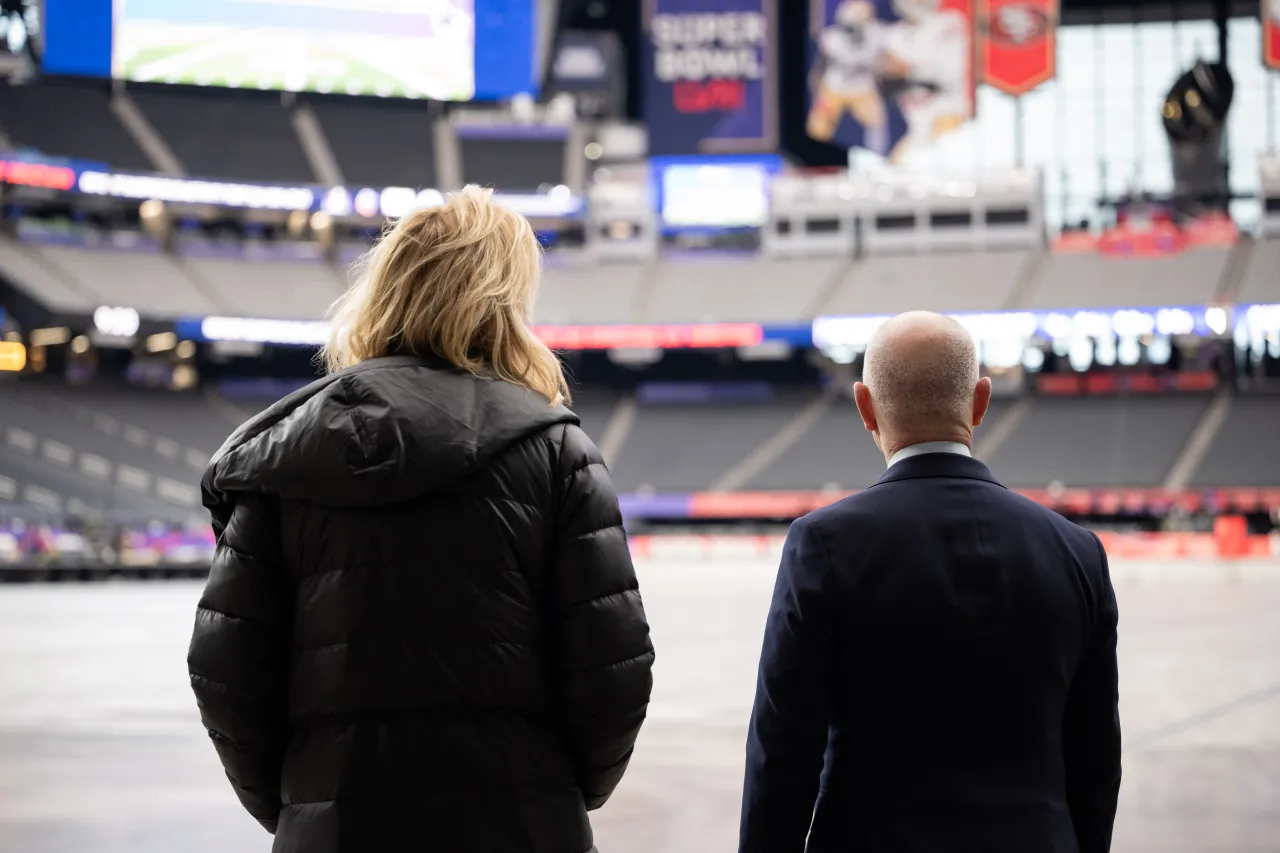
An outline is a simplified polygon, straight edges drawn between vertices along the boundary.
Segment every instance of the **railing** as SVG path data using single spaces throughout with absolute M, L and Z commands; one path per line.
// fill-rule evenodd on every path
M 108 521 L 62 516 L 40 508 L 0 504 L 0 566 L 73 566 L 105 568 L 131 568 L 165 566 L 208 566 L 216 545 L 212 530 L 203 524 L 180 525 L 137 519 Z M 1146 517 L 1280 514 L 1280 486 L 1268 488 L 1220 488 L 1169 490 L 1158 488 L 1051 488 L 1018 490 L 1025 496 L 1065 515 L 1098 519 Z M 783 492 L 704 492 L 680 494 L 627 494 L 620 497 L 623 513 L 629 522 L 700 523 L 719 520 L 728 523 L 751 521 L 780 525 L 852 494 L 846 490 Z

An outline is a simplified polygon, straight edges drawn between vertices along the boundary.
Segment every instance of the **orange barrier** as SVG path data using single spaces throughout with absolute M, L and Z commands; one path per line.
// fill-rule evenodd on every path
M 1158 488 L 1018 489 L 1022 495 L 1050 508 L 1075 515 L 1163 514 L 1175 507 L 1187 512 L 1233 513 L 1280 512 L 1280 488 L 1192 489 L 1173 491 Z M 780 492 L 706 492 L 689 494 L 687 518 L 755 519 L 789 520 L 835 502 L 853 493 L 849 491 Z
M 1226 558 L 1238 558 L 1249 555 L 1249 538 L 1246 519 L 1237 515 L 1224 515 L 1215 519 L 1214 532 L 1214 537 L 1219 556 Z
M 1280 536 L 1244 535 L 1238 526 L 1229 523 L 1230 533 L 1219 532 L 1124 532 L 1098 531 L 1098 537 L 1112 560 L 1161 560 L 1280 559 Z M 641 534 L 629 538 L 632 555 L 638 560 L 664 559 L 677 560 L 777 560 L 786 537 L 781 534 L 691 534 L 653 535 Z

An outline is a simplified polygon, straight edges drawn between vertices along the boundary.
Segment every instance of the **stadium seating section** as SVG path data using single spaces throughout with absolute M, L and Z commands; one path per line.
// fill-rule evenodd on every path
M 1055 482 L 1067 486 L 1160 486 L 1186 443 L 1209 399 L 1196 395 L 1188 396 L 1075 399 L 1037 399 L 1017 428 L 987 460 L 1010 487 L 1044 488 Z
M 219 304 L 192 284 L 184 273 L 180 261 L 153 248 L 141 250 L 104 249 L 94 250 L 76 247 L 46 245 L 31 247 L 31 251 L 42 265 L 85 297 L 86 306 L 109 305 L 144 306 L 148 316 L 164 319 L 185 316 L 202 316 L 219 313 Z
M 312 320 L 320 318 L 345 285 L 342 271 L 336 267 L 314 261 L 257 259 L 250 254 L 242 257 L 209 257 L 189 256 L 182 259 L 189 285 L 200 290 L 218 307 L 218 313 L 242 316 Z
M 746 255 L 701 257 L 670 258 L 657 266 L 651 285 L 639 304 L 638 317 L 642 322 L 716 322 L 739 321 L 771 323 L 803 323 L 816 316 L 824 293 L 829 290 L 844 263 L 833 260 L 770 261 Z
M 320 123 L 344 179 L 350 185 L 378 187 L 391 186 L 429 187 L 435 185 L 435 150 L 432 114 L 425 105 L 413 102 L 371 102 L 367 100 L 316 100 L 309 103 Z
M 1230 254 L 1230 250 L 1218 248 L 1198 248 L 1165 258 L 1117 259 L 1094 253 L 1051 253 L 1020 306 L 1035 309 L 1065 309 L 1175 305 L 1204 305 L 1213 301 L 1218 294 Z
M 884 458 L 866 431 L 851 401 L 841 399 L 831 405 L 813 428 L 762 471 L 747 487 L 756 490 L 850 489 L 863 487 L 874 482 L 884 470 Z
M 101 81 L 42 81 L 16 86 L 0 81 L 0 130 L 18 148 L 33 148 L 48 156 L 84 159 L 108 165 L 114 169 L 149 171 L 154 167 L 110 109 L 109 83 Z
M 550 252 L 537 308 L 538 322 L 558 324 L 721 322 L 804 323 L 817 316 L 890 314 L 925 307 L 932 310 L 968 312 L 1025 308 L 1036 310 L 1209 304 L 1221 298 L 1242 304 L 1280 301 L 1280 239 L 1254 243 L 1232 292 L 1219 292 L 1227 262 L 1226 250 L 1195 249 L 1174 260 L 1120 260 L 1085 254 L 1039 254 L 1021 251 L 835 259 L 774 260 L 747 254 L 685 253 L 647 264 L 593 263 L 579 252 Z M 92 236 L 84 246 L 40 245 L 0 235 L 0 275 L 55 310 L 90 311 L 99 304 L 136 305 L 156 318 L 221 312 L 242 316 L 318 319 L 349 278 L 345 267 L 367 249 L 365 245 L 344 246 L 336 263 L 325 262 L 314 244 L 209 243 L 183 237 L 172 256 L 162 255 L 145 239 L 107 243 Z
M 1259 243 L 1254 249 L 1239 292 L 1236 300 L 1242 304 L 1280 302 L 1280 239 L 1271 239 Z
M 188 173 L 195 176 L 270 182 L 314 182 L 318 179 L 311 171 L 287 112 L 282 106 L 278 93 L 219 92 L 215 90 L 194 92 L 142 89 L 131 92 L 131 96 L 155 129 L 165 140 Z
M 1115 259 L 1095 253 L 1015 250 L 778 260 L 751 253 L 671 251 L 648 263 L 599 263 L 577 249 L 549 251 L 535 316 L 541 324 L 594 324 L 732 322 L 804 324 L 821 315 L 885 315 L 918 308 L 963 312 L 1280 302 L 1280 239 L 1244 240 L 1237 249 L 1196 248 L 1168 258 Z M 54 382 L 0 380 L 0 504 L 60 513 L 181 522 L 200 517 L 198 474 L 228 433 L 261 407 L 202 394 L 164 394 L 117 387 L 68 388 Z M 747 490 L 844 490 L 868 486 L 885 468 L 849 399 L 809 388 L 780 390 L 768 401 L 725 405 L 633 403 L 620 391 L 583 389 L 574 401 L 585 430 L 607 449 L 615 482 L 622 492 L 688 492 L 729 486 Z M 168 254 L 139 234 L 45 235 L 42 241 L 0 233 L 0 278 L 56 313 L 90 314 L 100 305 L 134 306 L 154 320 L 214 315 L 309 320 L 320 318 L 349 280 L 348 264 L 368 248 L 353 241 L 328 260 L 314 244 L 217 239 L 184 229 Z M 984 454 L 998 475 L 1013 488 L 1159 486 L 1167 481 L 1210 405 L 1208 395 L 1078 398 L 1037 397 L 997 403 L 978 437 L 996 435 Z M 229 179 L 316 182 L 285 103 L 279 94 L 162 89 L 130 86 L 129 96 L 190 175 Z M 15 146 L 106 163 L 116 169 L 152 171 L 153 165 L 124 127 L 105 84 L 44 80 L 20 86 L 0 82 L 0 132 Z M 434 109 L 426 104 L 306 95 L 348 186 L 431 186 L 435 181 Z M 1189 479 L 1193 487 L 1280 485 L 1279 398 L 1233 396 L 1224 420 Z M 554 139 L 507 141 L 463 135 L 458 147 L 463 178 L 511 191 L 534 190 L 564 181 L 564 141 Z
M 91 295 L 81 290 L 80 286 L 69 279 L 62 273 L 50 267 L 37 246 L 23 244 L 13 238 L 0 234 L 0 274 L 32 299 L 53 311 L 90 313 L 96 306 Z
M 1012 308 L 1017 289 L 1027 272 L 1033 254 L 1026 251 L 1006 251 L 924 255 L 887 256 L 867 258 L 853 265 L 841 279 L 837 288 L 819 312 L 824 315 L 891 314 L 926 308 L 939 311 L 970 311 Z
M 537 322 L 559 324 L 619 323 L 633 322 L 637 316 L 640 295 L 648 278 L 652 274 L 651 267 L 635 264 L 591 265 L 566 256 L 548 256 L 536 309 Z
M 681 492 L 708 489 L 732 467 L 793 418 L 810 399 L 803 394 L 764 404 L 694 405 L 640 405 L 638 418 L 611 468 L 616 485 L 627 492 L 642 489 Z
M 1239 398 L 1234 401 L 1229 415 L 1192 480 L 1197 486 L 1275 486 L 1280 483 L 1280 406 L 1280 398 Z
M 163 393 L 118 387 L 71 388 L 46 381 L 0 381 L 0 505 L 128 520 L 186 521 L 200 518 L 198 480 L 206 461 L 232 430 L 271 401 L 231 402 L 212 395 Z M 1010 487 L 1158 487 L 1164 483 L 1210 401 L 1206 395 L 1033 399 L 1023 404 L 997 400 L 978 435 L 979 443 L 1006 418 L 1017 416 L 1016 425 L 986 456 L 994 471 Z M 636 417 L 613 450 L 610 468 L 619 491 L 630 493 L 708 491 L 820 399 L 817 390 L 781 390 L 768 402 L 721 405 L 637 404 Z M 827 396 L 821 416 L 737 489 L 768 491 L 846 490 L 867 487 L 883 473 L 884 462 L 849 400 Z M 1204 487 L 1270 485 L 1280 482 L 1280 454 L 1273 453 L 1280 398 L 1240 396 L 1233 400 L 1226 420 L 1192 478 L 1192 485 Z M 574 405 L 588 434 L 603 444 L 623 395 L 612 390 L 578 390 Z

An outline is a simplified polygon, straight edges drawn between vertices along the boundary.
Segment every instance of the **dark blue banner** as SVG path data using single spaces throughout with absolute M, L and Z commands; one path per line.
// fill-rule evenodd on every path
M 651 155 L 770 152 L 777 149 L 777 79 L 778 36 L 776 0 L 644 0 L 642 63 L 645 90 L 644 113 L 649 132 Z

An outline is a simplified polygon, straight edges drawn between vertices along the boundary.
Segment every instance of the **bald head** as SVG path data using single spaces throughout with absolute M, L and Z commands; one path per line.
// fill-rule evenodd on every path
M 954 319 L 929 312 L 908 312 L 889 320 L 873 333 L 865 354 L 862 382 L 856 396 L 864 420 L 888 455 L 885 439 L 891 444 L 939 440 L 962 440 L 969 444 L 972 430 L 981 420 L 989 400 L 989 380 L 980 380 L 976 346 L 970 333 Z

